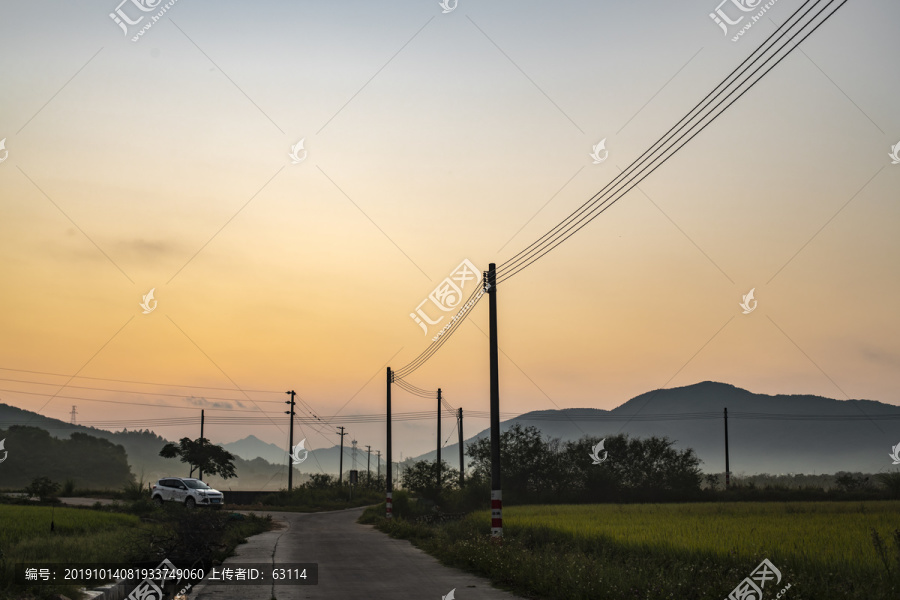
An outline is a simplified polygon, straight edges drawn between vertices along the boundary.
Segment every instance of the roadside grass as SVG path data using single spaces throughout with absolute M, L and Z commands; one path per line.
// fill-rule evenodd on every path
M 16 598 L 24 590 L 12 591 L 15 563 L 33 564 L 46 563 L 116 563 L 121 561 L 124 538 L 140 528 L 140 519 L 135 515 L 104 513 L 74 508 L 39 506 L 0 505 L 0 565 L 0 582 L 0 598 Z M 37 587 L 27 590 L 39 598 L 46 598 L 58 594 L 73 598 L 77 597 L 78 586 Z M 54 525 L 54 531 L 50 531 L 51 517 Z
M 601 598 L 611 600 L 692 598 L 696 600 L 722 600 L 766 557 L 783 573 L 779 586 L 771 582 L 764 592 L 771 597 L 790 583 L 785 600 L 900 598 L 900 501 L 769 503 L 517 506 L 504 508 L 504 540 L 490 539 L 490 511 L 477 511 L 458 521 L 429 526 L 401 519 L 384 520 L 384 505 L 367 510 L 361 519 L 394 536 L 407 539 L 444 562 L 488 577 L 497 585 L 529 597 L 566 600 Z
M 161 560 L 160 556 L 169 556 L 173 548 L 184 547 L 184 538 L 194 538 L 199 530 L 214 542 L 209 556 L 214 560 L 221 560 L 232 554 L 235 547 L 251 536 L 271 528 L 271 520 L 251 515 L 210 514 L 205 512 L 188 513 L 180 506 L 157 509 L 147 501 L 125 506 L 111 506 L 98 509 L 45 506 L 0 505 L 0 600 L 27 598 L 42 600 L 53 598 L 60 594 L 73 599 L 78 598 L 80 586 L 66 585 L 40 586 L 14 586 L 14 569 L 16 563 L 38 566 L 49 563 L 72 565 L 101 563 L 125 566 L 138 562 Z M 54 527 L 50 529 L 51 517 Z

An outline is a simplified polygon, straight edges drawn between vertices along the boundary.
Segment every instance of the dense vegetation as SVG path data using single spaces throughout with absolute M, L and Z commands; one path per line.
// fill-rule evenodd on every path
M 523 595 L 546 599 L 647 599 L 693 598 L 697 600 L 722 600 L 766 557 L 782 572 L 781 584 L 764 588 L 766 597 L 772 597 L 787 584 L 791 585 L 788 597 L 794 600 L 900 598 L 900 502 L 888 502 L 820 503 L 634 504 L 630 505 L 530 506 L 505 508 L 503 542 L 489 538 L 490 511 L 482 510 L 462 519 L 441 524 L 427 524 L 399 518 L 389 521 L 382 518 L 382 507 L 369 509 L 362 518 L 393 536 L 408 539 L 446 563 L 489 577 L 494 583 Z
M 13 586 L 14 563 L 60 563 L 69 565 L 89 563 L 103 563 L 126 566 L 141 563 L 159 564 L 166 557 L 178 566 L 195 564 L 208 566 L 229 556 L 235 547 L 248 537 L 269 529 L 272 521 L 251 515 L 246 516 L 217 511 L 189 511 L 179 505 L 167 505 L 158 509 L 145 498 L 109 507 L 73 508 L 54 506 L 40 506 L 0 497 L 0 585 L 0 600 L 34 596 L 39 599 L 53 598 L 57 593 L 76 598 L 73 586 L 37 586 L 28 589 Z
M 109 441 L 78 432 L 72 433 L 69 439 L 54 438 L 46 430 L 28 426 L 11 426 L 7 431 L 0 430 L 0 439 L 6 439 L 5 448 L 9 453 L 0 470 L 0 489 L 22 489 L 33 481 L 35 477 L 40 476 L 56 481 L 72 480 L 76 486 L 95 489 L 120 488 L 133 480 L 126 453 L 124 448 Z
M 373 505 L 384 500 L 385 481 L 383 477 L 360 478 L 359 485 L 354 485 L 352 489 L 345 478 L 341 484 L 336 477 L 326 474 L 313 474 L 304 482 L 289 492 L 285 489 L 260 498 L 260 507 L 301 512 L 313 512 L 327 510 L 334 510 Z

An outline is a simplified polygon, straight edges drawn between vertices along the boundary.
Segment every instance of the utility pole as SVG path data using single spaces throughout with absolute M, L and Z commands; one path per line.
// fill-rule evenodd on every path
M 370 484 L 371 482 L 370 465 L 371 451 L 371 447 L 372 446 L 368 445 L 366 446 L 367 450 L 367 483 Z
M 381 460 L 380 459 L 381 455 L 381 451 L 377 449 L 376 453 L 377 473 L 377 479 L 380 479 L 380 464 Z
M 502 520 L 502 498 L 500 452 L 499 378 L 497 308 L 497 298 L 496 267 L 495 263 L 489 263 L 489 269 L 484 275 L 483 279 L 485 290 L 489 295 L 489 341 L 490 383 L 491 475 L 491 497 L 492 537 L 503 537 Z
M 436 472 L 437 476 L 436 487 L 439 496 L 441 489 L 441 466 L 442 461 L 441 452 L 441 412 L 442 392 L 441 388 L 438 388 L 437 393 L 437 443 L 436 466 Z
M 391 387 L 393 379 L 393 375 L 390 367 L 387 367 L 386 374 L 386 441 L 387 445 L 386 452 L 386 465 L 387 469 L 386 484 L 386 519 L 392 519 L 392 491 L 393 487 L 392 476 L 392 448 L 391 425 Z
M 201 422 L 200 441 L 201 445 L 203 444 L 204 434 L 205 414 L 205 410 L 201 410 Z M 203 476 L 202 467 L 200 467 L 198 473 L 198 479 L 202 480 Z
M 292 485 L 293 463 L 292 455 L 293 451 L 293 428 L 295 411 L 294 413 L 295 402 L 294 399 L 296 394 L 294 390 L 291 390 L 284 393 L 290 395 L 291 400 L 284 402 L 290 405 L 290 410 L 284 413 L 290 415 L 289 442 L 290 447 L 288 461 L 288 492 L 292 492 Z
M 730 471 L 729 450 L 728 431 L 727 410 L 727 406 L 724 410 L 724 422 L 725 444 L 725 487 L 727 491 L 730 485 Z
M 73 405 L 72 408 L 70 416 L 70 421 L 72 425 L 76 424 L 77 406 Z
M 459 483 L 461 488 L 464 486 L 464 459 L 463 436 L 463 410 L 461 406 L 458 410 L 458 427 L 459 449 L 460 478 Z
M 343 439 L 345 435 L 347 435 L 344 431 L 345 427 L 339 425 L 341 440 L 340 446 L 339 469 L 339 486 L 342 485 L 342 475 L 343 453 Z

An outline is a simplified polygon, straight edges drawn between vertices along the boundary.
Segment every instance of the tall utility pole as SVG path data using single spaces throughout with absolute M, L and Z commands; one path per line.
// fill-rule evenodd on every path
M 484 275 L 485 289 L 489 295 L 489 341 L 490 383 L 491 475 L 491 496 L 492 524 L 491 532 L 493 537 L 503 537 L 502 520 L 502 494 L 501 487 L 499 389 L 497 305 L 496 263 L 489 263 L 489 269 Z
M 442 392 L 441 388 L 438 388 L 437 393 L 437 447 L 436 462 L 437 470 L 436 468 L 437 480 L 436 484 L 437 493 L 440 494 L 441 488 L 441 466 L 442 461 L 441 452 L 441 412 Z
M 292 460 L 293 446 L 293 435 L 294 413 L 295 402 L 294 400 L 296 393 L 292 390 L 285 392 L 285 393 L 291 396 L 291 400 L 284 402 L 290 405 L 290 410 L 284 413 L 290 415 L 289 442 L 290 447 L 288 461 L 288 492 L 291 492 L 292 488 L 293 458 Z
M 459 483 L 461 489 L 464 484 L 464 463 L 463 432 L 463 410 L 461 406 L 458 410 L 458 427 L 459 449 L 460 478 Z
M 392 452 L 391 421 L 391 387 L 393 379 L 393 375 L 390 367 L 387 367 L 386 374 L 386 441 L 387 445 L 386 452 L 386 465 L 387 469 L 386 484 L 386 518 L 392 518 Z
M 345 435 L 347 435 L 344 431 L 345 427 L 341 426 L 337 428 L 341 430 L 339 435 L 341 436 L 340 448 L 339 467 L 339 485 L 342 485 L 342 475 L 343 453 L 343 439 Z
M 727 490 L 730 485 L 730 469 L 729 452 L 728 431 L 727 412 L 727 408 L 724 408 L 724 422 L 725 444 L 725 486 Z
M 70 416 L 70 420 L 71 424 L 76 424 L 77 406 L 73 404 Z
M 371 483 L 370 465 L 371 451 L 371 447 L 372 446 L 368 445 L 366 446 L 367 450 L 367 483 Z
M 381 455 L 381 451 L 377 449 L 376 453 L 377 473 L 377 479 L 380 479 L 380 465 L 381 461 L 380 459 Z
M 201 410 L 201 421 L 200 436 L 200 440 L 201 446 L 203 443 L 204 434 L 205 414 L 205 410 Z M 198 479 L 202 480 L 203 476 L 202 467 L 198 470 Z

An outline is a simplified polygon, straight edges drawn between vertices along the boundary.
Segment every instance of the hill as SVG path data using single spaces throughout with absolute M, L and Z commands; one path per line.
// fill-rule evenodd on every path
M 123 449 L 132 473 L 138 481 L 143 480 L 145 484 L 167 476 L 189 476 L 189 468 L 178 460 L 159 457 L 159 451 L 169 440 L 149 430 L 125 430 L 113 432 L 97 428 L 68 423 L 15 407 L 0 403 L 0 429 L 18 425 L 25 425 L 47 431 L 54 440 L 67 440 L 74 434 L 84 434 L 107 441 Z M 204 477 L 209 484 L 223 490 L 277 490 L 287 486 L 287 460 L 273 464 L 250 451 L 247 457 L 236 453 L 235 466 L 237 479 L 223 480 L 217 477 Z M 311 452 L 308 460 L 294 471 L 294 484 L 302 482 L 312 473 L 321 473 L 313 457 L 319 458 L 327 472 L 337 473 L 339 450 L 335 448 Z M 29 455 L 30 450 L 15 446 L 15 441 L 11 436 L 6 443 L 6 450 L 12 456 L 24 457 L 23 464 L 36 473 L 33 477 L 45 475 L 50 466 L 41 455 Z M 70 478 L 78 481 L 91 470 L 64 461 L 65 469 L 50 469 L 54 475 L 51 479 L 61 482 Z M 121 487 L 111 481 L 93 486 L 98 489 Z M 350 448 L 345 448 L 345 471 L 350 468 Z M 21 488 L 20 484 L 6 483 L 0 479 L 0 488 Z M 11 464 L 12 457 L 0 469 L 1 479 L 5 468 Z M 272 446 L 257 438 L 253 438 L 260 444 Z M 364 469 L 365 454 L 359 454 Z M 251 447 L 247 446 L 242 449 L 248 452 Z M 373 472 L 375 467 L 373 456 Z
M 503 422 L 500 427 L 504 430 L 516 423 L 538 427 L 545 436 L 574 440 L 586 435 L 602 437 L 624 432 L 635 437 L 668 436 L 679 449 L 693 447 L 703 462 L 705 472 L 724 472 L 724 430 L 723 409 L 728 408 L 729 447 L 731 471 L 736 474 L 779 473 L 834 473 L 840 471 L 880 472 L 891 467 L 890 451 L 900 440 L 897 420 L 868 418 L 889 415 L 900 419 L 900 407 L 871 400 L 839 400 L 811 395 L 760 395 L 725 383 L 703 382 L 683 387 L 657 390 L 639 395 L 610 411 L 587 408 L 534 411 Z M 458 444 L 451 444 L 442 449 L 442 458 L 452 466 L 458 467 Z M 672 418 L 674 413 L 714 413 L 711 418 Z M 432 452 L 414 458 L 418 460 L 434 460 L 436 453 Z M 489 430 L 485 429 L 465 442 L 489 436 Z
M 59 484 L 71 479 L 78 488 L 101 488 L 120 489 L 133 480 L 124 448 L 107 440 L 79 432 L 74 432 L 69 439 L 54 438 L 45 430 L 36 427 L 12 426 L 6 430 L 0 429 L 0 440 L 4 440 L 3 464 L 0 468 L 0 489 L 22 489 L 38 477 L 44 476 Z

